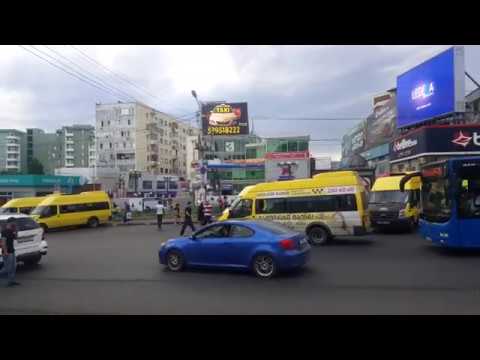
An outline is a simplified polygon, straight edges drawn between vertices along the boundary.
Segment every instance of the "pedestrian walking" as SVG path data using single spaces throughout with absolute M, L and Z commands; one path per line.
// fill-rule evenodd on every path
M 128 202 L 125 202 L 124 209 L 123 219 L 123 223 L 126 223 L 128 220 L 130 210 L 130 206 L 129 206 Z
M 204 206 L 203 201 L 201 201 L 198 209 L 198 213 L 197 218 L 199 222 L 201 225 L 205 225 L 204 220 Z
M 3 261 L 4 265 L 2 270 L 0 270 L 0 277 L 7 277 L 7 287 L 13 287 L 11 286 L 21 285 L 15 281 L 16 267 L 16 258 L 14 244 L 14 240 L 17 236 L 17 232 L 14 218 L 9 218 L 5 227 L 1 232 L 1 242 Z
M 219 196 L 217 201 L 218 203 L 218 204 L 220 211 L 223 211 L 224 209 L 224 202 L 222 197 L 220 196 Z
M 213 207 L 211 203 L 206 199 L 203 205 L 204 211 L 204 224 L 208 224 L 212 222 L 212 215 Z
M 192 221 L 192 211 L 191 202 L 188 202 L 187 206 L 184 211 L 184 220 L 180 235 L 180 236 L 184 236 L 183 235 L 187 226 L 191 227 L 193 233 L 195 230 L 195 228 Z
M 177 225 L 180 225 L 181 223 L 180 207 L 179 203 L 176 203 L 175 206 L 174 211 L 175 209 L 175 215 L 176 219 L 175 221 Z
M 159 200 L 157 205 L 156 206 L 157 223 L 158 229 L 161 229 L 162 225 L 163 217 L 165 214 L 165 207 L 161 200 Z

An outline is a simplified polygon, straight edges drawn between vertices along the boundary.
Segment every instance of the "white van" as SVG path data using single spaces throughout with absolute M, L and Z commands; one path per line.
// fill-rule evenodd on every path
M 14 217 L 18 235 L 14 242 L 15 252 L 18 263 L 19 261 L 27 265 L 33 265 L 38 264 L 43 256 L 47 255 L 48 246 L 44 236 L 44 230 L 29 216 L 22 214 L 7 214 L 5 215 L 0 215 L 0 228 L 3 228 L 6 224 L 7 219 Z M 0 267 L 3 266 L 3 257 L 0 256 Z M 0 254 L 2 250 L 0 248 Z

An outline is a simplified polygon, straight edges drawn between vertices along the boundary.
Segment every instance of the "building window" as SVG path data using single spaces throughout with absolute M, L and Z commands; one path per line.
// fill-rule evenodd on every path
M 102 120 L 101 122 L 101 126 L 103 129 L 104 125 L 104 122 Z
M 126 147 L 126 143 L 124 141 L 123 146 L 125 149 Z
M 144 189 L 151 190 L 152 188 L 152 181 L 143 181 L 142 184 L 142 188 Z
M 128 125 L 131 125 L 131 121 L 132 120 L 128 119 Z
M 112 143 L 109 143 L 109 148 L 112 149 Z
M 100 143 L 99 145 L 100 149 L 103 149 L 103 143 Z
M 110 126 L 110 120 L 108 120 L 107 125 Z
M 123 137 L 124 136 L 124 132 L 122 130 L 121 132 L 121 137 Z

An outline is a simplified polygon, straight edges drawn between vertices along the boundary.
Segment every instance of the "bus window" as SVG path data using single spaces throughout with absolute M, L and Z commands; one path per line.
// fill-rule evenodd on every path
M 19 212 L 26 215 L 29 215 L 30 213 L 33 209 L 32 207 L 21 207 L 23 208 L 19 208 Z
M 422 190 L 422 196 L 423 216 L 427 221 L 436 222 L 446 222 L 450 219 L 451 213 L 450 199 L 448 191 L 449 187 L 449 181 L 445 178 L 436 178 L 432 179 L 426 177 L 423 181 Z
M 231 209 L 230 210 L 230 218 L 241 218 L 246 217 L 251 215 L 252 209 L 252 200 L 248 199 L 243 199 L 233 204 Z
M 57 215 L 57 206 L 55 205 L 51 205 L 53 206 L 39 206 L 35 208 L 32 212 L 32 215 L 40 215 L 40 218 L 47 218 L 52 216 Z
M 458 199 L 458 214 L 460 218 L 480 218 L 480 175 L 478 178 L 462 179 Z
M 283 213 L 287 212 L 286 203 L 286 199 L 284 198 L 273 198 L 271 199 L 258 199 L 256 202 L 256 213 L 259 214 L 274 214 Z

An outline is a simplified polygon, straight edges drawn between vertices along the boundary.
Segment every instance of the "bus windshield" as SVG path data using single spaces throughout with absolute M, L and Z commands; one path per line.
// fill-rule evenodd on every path
M 387 191 L 374 191 L 370 193 L 370 198 L 369 203 L 373 204 L 396 203 L 400 203 L 402 204 L 407 202 L 408 198 L 408 192 L 402 192 L 399 190 L 391 190 Z
M 436 178 L 424 178 L 422 181 L 422 197 L 423 217 L 426 221 L 435 222 L 447 222 L 451 216 L 451 200 L 449 194 L 449 182 L 448 178 L 438 177 Z

